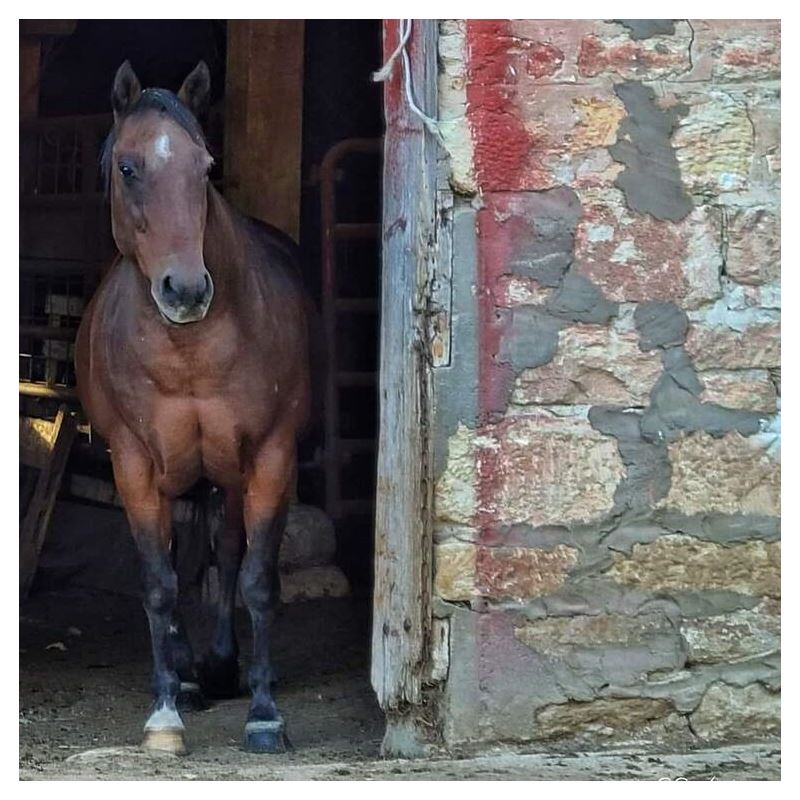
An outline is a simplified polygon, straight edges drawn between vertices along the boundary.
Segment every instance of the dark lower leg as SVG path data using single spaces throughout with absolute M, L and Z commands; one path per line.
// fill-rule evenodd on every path
M 271 685 L 273 678 L 269 643 L 272 618 L 280 596 L 280 587 L 277 566 L 278 550 L 285 521 L 285 512 L 281 512 L 277 517 L 261 526 L 259 530 L 250 534 L 247 553 L 243 562 L 240 581 L 242 594 L 251 616 L 253 635 L 253 656 L 248 677 L 252 696 L 248 721 L 267 721 L 279 719 L 278 711 L 271 693 Z
M 177 576 L 172 567 L 167 554 L 155 548 L 146 545 L 141 547 L 142 553 L 144 580 L 144 606 L 150 626 L 153 660 L 153 678 L 152 687 L 156 707 L 167 705 L 173 707 L 180 687 L 180 679 L 176 666 L 173 647 L 175 634 L 178 630 L 174 621 L 177 598 Z
M 244 550 L 244 533 L 242 525 L 241 498 L 229 495 L 226 499 L 226 525 L 215 543 L 215 550 L 218 574 L 219 592 L 216 607 L 216 622 L 210 648 L 204 660 L 202 675 L 204 688 L 215 697 L 235 697 L 239 691 L 238 660 L 239 651 L 235 630 L 235 605 L 237 580 Z

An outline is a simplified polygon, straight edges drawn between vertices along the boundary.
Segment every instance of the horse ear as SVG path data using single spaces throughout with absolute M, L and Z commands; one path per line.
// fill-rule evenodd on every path
M 111 97 L 111 101 L 115 122 L 135 105 L 142 93 L 141 85 L 128 60 L 127 60 L 118 68 L 114 81 Z
M 207 107 L 210 95 L 210 73 L 205 61 L 201 60 L 184 81 L 177 95 L 180 100 L 191 110 L 195 117 L 200 117 Z

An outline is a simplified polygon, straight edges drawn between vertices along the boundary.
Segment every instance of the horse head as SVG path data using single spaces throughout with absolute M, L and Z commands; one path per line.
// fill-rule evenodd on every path
M 104 148 L 103 164 L 111 206 L 113 236 L 120 253 L 135 262 L 149 282 L 152 297 L 164 318 L 173 323 L 183 324 L 202 320 L 208 312 L 214 293 L 213 282 L 204 262 L 203 245 L 206 224 L 208 172 L 213 164 L 197 116 L 209 100 L 210 76 L 206 64 L 201 61 L 185 80 L 177 95 L 165 89 L 143 89 L 130 64 L 127 60 L 116 72 L 111 98 L 114 115 L 114 126 Z

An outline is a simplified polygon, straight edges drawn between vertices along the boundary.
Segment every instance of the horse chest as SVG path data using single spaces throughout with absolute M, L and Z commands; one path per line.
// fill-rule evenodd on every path
M 132 351 L 134 358 L 118 365 L 120 381 L 117 385 L 127 410 L 126 420 L 150 451 L 162 491 L 173 496 L 184 491 L 202 476 L 223 487 L 236 487 L 248 467 L 247 460 L 265 434 L 274 411 L 271 400 L 278 395 L 271 388 L 269 367 L 257 354 L 236 348 L 232 332 L 221 329 L 213 336 L 206 337 L 202 347 L 180 347 L 164 339 L 154 348 L 144 335 Z M 133 391 L 126 393 L 122 387 L 124 383 Z M 124 401 L 129 393 L 132 401 Z
M 143 424 L 141 433 L 152 456 L 161 490 L 168 494 L 178 494 L 186 490 L 200 477 L 206 477 L 216 484 L 226 488 L 238 488 L 243 474 L 248 468 L 247 460 L 259 436 L 259 431 L 246 418 L 235 404 L 223 398 L 208 400 L 179 397 L 160 398 L 154 405 L 152 418 L 149 423 Z

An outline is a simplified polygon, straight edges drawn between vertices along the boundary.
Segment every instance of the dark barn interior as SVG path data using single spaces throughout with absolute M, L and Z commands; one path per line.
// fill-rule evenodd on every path
M 73 340 L 82 312 L 115 252 L 96 159 L 110 126 L 109 91 L 117 66 L 129 58 L 143 85 L 175 89 L 201 58 L 212 75 L 212 103 L 204 125 L 215 164 L 211 179 L 235 205 L 288 231 L 301 245 L 305 281 L 319 309 L 326 356 L 321 421 L 299 447 L 298 497 L 282 555 L 283 603 L 275 628 L 278 693 L 294 746 L 328 759 L 347 751 L 377 752 L 383 721 L 369 686 L 369 650 L 376 450 L 380 267 L 382 91 L 369 77 L 381 62 L 381 21 L 94 21 L 21 21 L 20 346 L 21 760 L 36 769 L 90 747 L 137 744 L 148 703 L 149 648 L 145 617 L 138 603 L 138 560 L 113 483 L 107 446 L 87 425 L 74 392 Z M 246 711 L 245 695 L 186 720 L 190 746 L 234 745 Z M 191 493 L 176 505 L 175 524 L 179 575 L 182 538 L 196 530 L 198 510 Z M 213 566 L 197 595 L 185 599 L 190 631 L 203 638 L 203 603 L 214 590 Z M 238 608 L 244 668 L 248 651 L 248 612 Z

